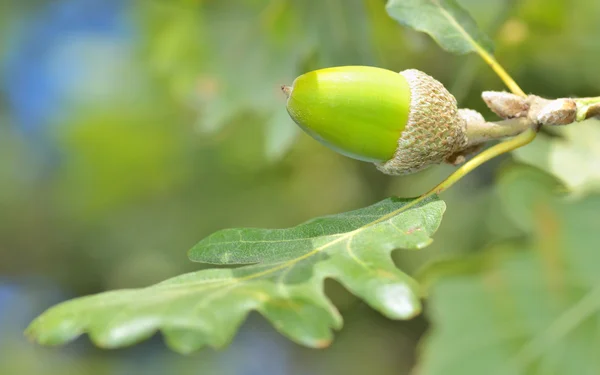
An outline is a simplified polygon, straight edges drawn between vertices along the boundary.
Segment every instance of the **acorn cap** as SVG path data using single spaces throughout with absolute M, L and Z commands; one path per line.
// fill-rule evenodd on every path
M 410 109 L 408 122 L 398 141 L 394 157 L 384 163 L 376 163 L 377 168 L 385 174 L 394 175 L 401 175 L 416 172 L 434 164 L 440 164 L 466 148 L 468 143 L 465 120 L 459 114 L 456 100 L 441 83 L 430 76 L 418 70 L 411 69 L 400 72 L 408 83 L 411 92 Z

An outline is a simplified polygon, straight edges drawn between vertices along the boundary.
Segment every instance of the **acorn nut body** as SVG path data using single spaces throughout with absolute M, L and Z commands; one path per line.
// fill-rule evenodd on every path
M 291 118 L 307 133 L 325 145 L 349 157 L 374 163 L 381 172 L 392 175 L 403 175 L 421 170 L 431 165 L 456 160 L 459 155 L 470 147 L 467 135 L 467 121 L 458 109 L 455 99 L 441 83 L 426 74 L 414 69 L 406 70 L 399 73 L 379 68 L 362 66 L 346 66 L 322 69 L 303 74 L 296 79 L 291 87 L 281 87 L 287 96 L 287 110 Z

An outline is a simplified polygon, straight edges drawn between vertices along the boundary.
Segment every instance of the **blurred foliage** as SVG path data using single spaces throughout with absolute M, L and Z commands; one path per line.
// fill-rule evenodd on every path
M 138 2 L 143 11 L 139 17 L 142 27 L 149 29 L 144 42 L 150 64 L 159 76 L 166 80 L 168 86 L 183 105 L 193 106 L 199 113 L 198 125 L 202 131 L 215 131 L 224 126 L 227 120 L 240 111 L 250 109 L 267 116 L 267 156 L 278 157 L 288 148 L 298 132 L 287 116 L 279 88 L 281 84 L 289 83 L 302 72 L 312 68 L 339 64 L 345 61 L 352 61 L 356 64 L 374 64 L 369 18 L 365 17 L 367 3 L 361 0 L 348 0 L 341 6 L 313 0 L 294 2 L 283 0 L 262 1 L 248 0 L 237 1 L 236 6 L 220 1 L 192 1 L 183 0 L 168 2 Z
M 575 195 L 583 195 L 600 190 L 600 149 L 597 145 L 600 141 L 600 120 L 593 119 L 579 123 L 575 126 L 569 126 L 557 129 L 552 129 L 547 133 L 542 133 L 532 146 L 515 151 L 515 155 L 517 159 L 552 173 L 563 181 L 567 189 Z
M 434 327 L 425 341 L 418 374 L 476 374 L 487 373 L 510 374 L 594 374 L 600 372 L 600 365 L 593 349 L 597 343 L 597 319 L 600 306 L 600 291 L 598 287 L 597 214 L 600 202 L 596 195 L 575 203 L 557 193 L 557 183 L 551 177 L 525 167 L 511 167 L 504 172 L 498 182 L 499 198 L 503 201 L 506 212 L 526 236 L 523 240 L 496 245 L 473 257 L 439 265 L 429 272 L 438 273 L 432 287 L 429 312 Z
M 227 227 L 289 227 L 312 217 L 363 207 L 391 195 L 416 196 L 444 178 L 453 169 L 443 165 L 413 176 L 391 179 L 378 173 L 372 166 L 340 157 L 295 130 L 285 115 L 278 87 L 306 70 L 330 65 L 369 64 L 397 70 L 415 67 L 441 80 L 459 99 L 460 105 L 480 110 L 493 120 L 480 98 L 480 91 L 505 89 L 499 79 L 475 56 L 453 56 L 441 50 L 428 36 L 400 27 L 385 12 L 383 0 L 342 1 L 240 0 L 135 1 L 59 0 L 0 1 L 0 182 L 0 284 L 32 302 L 22 306 L 0 293 L 0 374 L 38 374 L 192 373 L 239 374 L 362 374 L 369 370 L 382 374 L 408 373 L 414 361 L 415 347 L 426 325 L 423 319 L 397 323 L 380 318 L 337 285 L 327 288 L 346 319 L 345 327 L 332 347 L 324 351 L 304 350 L 281 339 L 262 320 L 253 318 L 242 328 L 242 334 L 227 351 L 184 358 L 169 355 L 154 343 L 120 353 L 101 353 L 79 341 L 65 350 L 52 351 L 27 344 L 20 334 L 32 317 L 51 304 L 74 296 L 118 288 L 144 286 L 199 267 L 186 261 L 185 251 L 210 232 Z M 599 2 L 580 0 L 459 0 L 483 30 L 494 33 L 497 57 L 525 91 L 548 97 L 598 95 L 600 46 Z M 509 239 L 535 238 L 535 232 L 502 214 L 509 205 L 491 190 L 498 162 L 491 162 L 442 196 L 449 207 L 433 244 L 423 252 L 396 252 L 395 260 L 412 275 L 433 259 L 460 257 Z M 535 154 L 526 161 L 561 176 L 567 186 L 584 187 L 567 179 L 571 172 L 593 177 L 597 121 L 541 138 L 521 151 Z M 465 294 L 481 286 L 480 279 L 493 270 L 513 271 L 538 290 L 527 297 L 543 299 L 551 295 L 519 267 L 528 263 L 540 270 L 531 240 L 505 245 L 486 261 L 486 266 L 466 276 Z M 584 190 L 591 198 L 573 197 L 568 218 L 569 234 L 595 222 L 595 215 L 585 209 L 598 187 L 586 184 Z M 107 13 L 89 6 L 93 3 L 121 4 L 118 18 L 129 30 L 93 19 Z M 589 359 L 575 347 L 586 338 L 580 326 L 553 349 L 568 348 L 571 357 Z M 567 287 L 565 298 L 540 313 L 540 325 L 557 316 L 574 296 Z M 587 249 L 598 241 L 591 232 L 574 244 L 560 244 L 567 254 L 573 249 Z M 555 149 L 581 164 L 557 168 Z M 49 284 L 64 292 L 46 300 Z M 556 199 L 542 194 L 553 213 Z M 469 300 L 453 309 L 479 306 Z M 522 184 L 510 196 L 525 195 Z M 459 335 L 474 331 L 463 324 Z M 488 323 L 504 327 L 490 317 Z

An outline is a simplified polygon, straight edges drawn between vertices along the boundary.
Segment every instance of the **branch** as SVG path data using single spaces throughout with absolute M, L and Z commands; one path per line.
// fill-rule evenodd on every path
M 504 119 L 527 118 L 535 125 L 540 126 L 560 126 L 567 125 L 585 120 L 600 115 L 600 97 L 590 98 L 569 98 L 547 99 L 534 95 L 530 95 L 524 98 L 507 92 L 486 91 L 482 93 L 482 97 L 489 108 L 499 116 Z

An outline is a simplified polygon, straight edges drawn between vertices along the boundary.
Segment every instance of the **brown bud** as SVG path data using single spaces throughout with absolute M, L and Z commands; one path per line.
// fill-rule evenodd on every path
M 536 120 L 538 124 L 543 125 L 558 126 L 571 124 L 576 120 L 577 112 L 577 103 L 572 99 L 564 98 L 566 99 L 559 99 L 553 100 L 544 106 L 542 108 L 537 114 Z
M 517 118 L 527 116 L 530 106 L 526 98 L 506 92 L 501 92 L 487 91 L 482 93 L 482 97 L 487 106 L 500 117 L 504 119 Z

